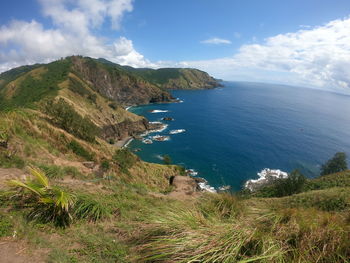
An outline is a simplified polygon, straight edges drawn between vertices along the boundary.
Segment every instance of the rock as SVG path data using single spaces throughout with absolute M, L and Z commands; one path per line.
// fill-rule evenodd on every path
M 95 163 L 90 161 L 88 162 L 83 162 L 82 164 L 86 167 L 90 169 L 93 169 L 95 167 Z
M 282 171 L 278 169 L 270 169 L 266 168 L 261 171 L 261 172 L 256 174 L 260 177 L 258 179 L 254 179 L 248 180 L 245 184 L 245 188 L 248 189 L 253 192 L 265 186 L 272 184 L 277 180 L 280 179 L 284 179 L 288 178 L 288 173 Z
M 162 119 L 162 120 L 167 121 L 174 121 L 174 118 L 170 117 L 165 117 L 163 118 Z

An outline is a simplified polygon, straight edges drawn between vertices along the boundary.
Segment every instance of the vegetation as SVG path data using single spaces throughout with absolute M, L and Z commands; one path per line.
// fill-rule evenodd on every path
M 321 175 L 326 175 L 334 173 L 341 172 L 347 170 L 346 155 L 344 152 L 339 152 L 337 153 L 321 167 Z
M 29 218 L 40 222 L 47 223 L 51 222 L 58 226 L 64 227 L 69 226 L 72 220 L 72 215 L 71 215 L 75 200 L 75 196 L 57 187 L 51 186 L 47 177 L 41 171 L 31 168 L 31 175 L 35 178 L 28 179 L 24 182 L 17 180 L 11 180 L 9 183 L 16 191 L 12 198 L 19 202 L 17 203 L 31 208 L 31 209 L 28 215 Z
M 65 167 L 55 165 L 39 164 L 38 167 L 39 168 L 43 171 L 48 178 L 53 179 L 62 179 L 66 176 L 70 176 L 74 178 L 80 176 L 81 174 L 77 168 L 76 167 L 68 166 L 63 166 Z
M 94 159 L 94 155 L 86 150 L 83 146 L 77 142 L 78 141 L 73 140 L 66 146 L 70 149 L 77 155 L 84 158 L 85 159 L 89 161 L 95 160 Z
M 91 102 L 96 104 L 97 95 L 84 86 L 81 82 L 74 78 L 70 77 L 69 80 L 70 80 L 69 85 L 69 89 L 74 92 L 85 98 L 86 98 L 91 101 Z
M 258 193 L 254 193 L 254 195 L 262 197 L 280 197 L 287 196 L 302 192 L 306 183 L 306 178 L 297 170 L 295 170 L 291 172 L 287 178 L 283 178 L 277 179 L 271 184 L 263 187 L 256 192 Z
M 113 159 L 118 166 L 119 166 L 121 171 L 126 174 L 130 174 L 129 173 L 128 169 L 130 168 L 137 162 L 138 158 L 127 149 L 126 148 L 122 148 L 124 149 L 116 150 L 114 156 L 113 154 Z
M 103 218 L 105 218 L 112 214 L 111 213 L 107 207 L 96 200 L 89 195 L 84 194 L 86 195 L 80 195 L 75 205 L 74 210 L 74 216 L 79 219 L 86 219 L 89 221 L 95 222 Z
M 170 165 L 172 161 L 171 162 L 171 157 L 168 155 L 164 155 L 163 158 L 163 163 L 166 165 Z
M 42 68 L 43 73 L 35 77 L 28 73 L 28 74 L 23 75 L 23 79 L 18 83 L 17 83 L 15 91 L 10 98 L 4 97 L 4 94 L 0 95 L 0 101 L 3 101 L 0 104 L 0 111 L 8 108 L 25 107 L 35 107 L 34 103 L 39 101 L 47 97 L 52 97 L 56 95 L 59 89 L 58 84 L 65 80 L 67 78 L 70 67 L 70 62 L 68 58 L 64 60 L 57 61 L 46 65 Z M 9 80 L 13 80 L 17 74 L 21 74 L 26 72 L 36 67 L 31 67 L 27 68 L 23 68 L 23 70 L 15 71 L 11 72 L 11 76 L 5 76 L 5 79 Z
M 25 167 L 25 160 L 24 160 L 15 153 L 12 152 L 8 150 L 1 150 L 0 148 L 0 167 L 5 168 L 19 168 L 21 169 Z
M 76 112 L 73 107 L 68 104 L 64 99 L 61 98 L 56 102 L 51 101 L 47 103 L 45 107 L 46 113 L 52 117 L 51 122 L 61 128 L 81 139 L 85 140 L 89 142 L 95 142 L 95 136 L 98 136 L 98 128 L 88 117 L 83 117 Z

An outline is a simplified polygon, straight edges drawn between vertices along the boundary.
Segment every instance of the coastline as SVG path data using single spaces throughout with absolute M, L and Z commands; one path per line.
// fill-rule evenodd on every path
M 133 137 L 129 136 L 128 136 L 120 140 L 118 140 L 115 144 L 115 146 L 120 147 L 118 148 L 123 148 L 127 146 L 133 139 Z

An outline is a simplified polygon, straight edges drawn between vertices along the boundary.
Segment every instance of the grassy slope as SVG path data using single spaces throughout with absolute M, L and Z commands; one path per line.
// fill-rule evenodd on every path
M 164 197 L 156 197 L 148 193 L 161 189 L 144 185 L 149 179 L 132 182 L 125 178 L 115 179 L 89 183 L 78 182 L 67 185 L 64 180 L 55 183 L 64 185 L 76 193 L 85 193 L 108 209 L 108 216 L 94 224 L 81 219 L 68 228 L 59 229 L 52 226 L 28 222 L 25 218 L 25 210 L 11 209 L 9 214 L 3 215 L 1 222 L 5 226 L 3 232 L 10 236 L 15 229 L 19 239 L 29 240 L 32 249 L 47 249 L 50 262 L 348 262 L 350 242 L 349 237 L 350 224 L 349 215 L 349 188 L 336 188 L 313 191 L 283 198 L 266 198 L 240 199 L 228 194 L 215 195 L 209 194 L 203 195 L 200 199 L 186 202 L 174 200 Z M 321 207 L 314 201 L 320 197 L 337 196 L 340 192 L 347 200 L 347 206 L 335 206 L 331 209 Z M 1 209 L 7 209 L 8 205 L 4 202 Z M 305 200 L 302 202 L 295 205 L 297 200 Z M 147 168 L 148 177 L 151 171 Z

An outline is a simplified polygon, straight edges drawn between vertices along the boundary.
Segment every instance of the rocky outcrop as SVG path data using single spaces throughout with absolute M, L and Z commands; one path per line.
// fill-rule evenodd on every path
M 120 68 L 115 63 L 115 66 L 101 63 L 96 60 L 89 58 L 85 58 L 77 56 L 71 57 L 72 63 L 72 69 L 76 75 L 77 75 L 86 82 L 90 84 L 91 87 L 104 96 L 125 105 L 134 105 L 161 102 L 170 102 L 173 98 L 168 92 L 145 80 Z
M 127 119 L 123 121 L 123 122 L 115 124 L 104 126 L 102 129 L 102 135 L 105 139 L 110 138 L 121 139 L 130 136 L 134 136 L 147 130 L 151 128 L 147 120 L 146 119 L 142 119 L 137 121 L 132 121 L 128 119 Z

